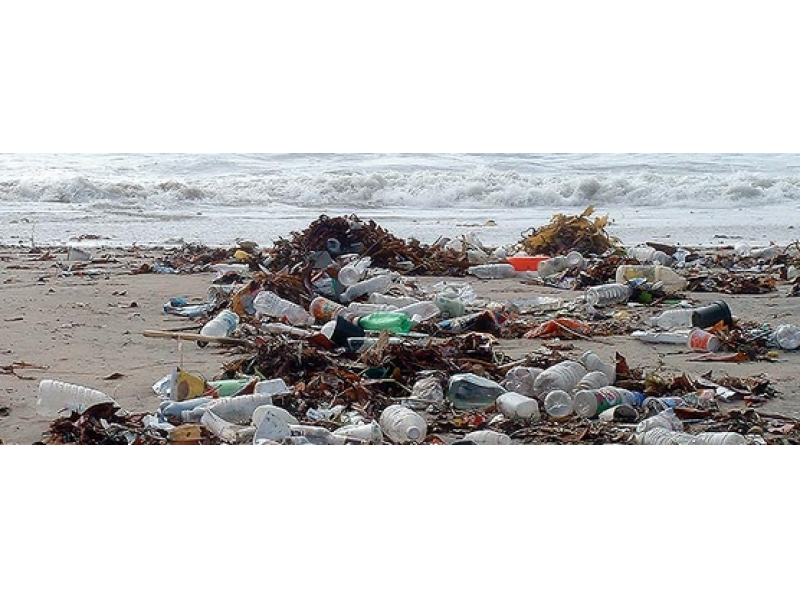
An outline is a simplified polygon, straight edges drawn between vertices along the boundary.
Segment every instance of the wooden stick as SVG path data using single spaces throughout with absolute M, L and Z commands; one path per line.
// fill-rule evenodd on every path
M 232 345 L 238 345 L 248 347 L 255 347 L 255 343 L 251 340 L 235 338 L 225 337 L 208 336 L 194 333 L 178 332 L 155 330 L 146 330 L 141 333 L 144 337 L 174 339 L 196 341 Z

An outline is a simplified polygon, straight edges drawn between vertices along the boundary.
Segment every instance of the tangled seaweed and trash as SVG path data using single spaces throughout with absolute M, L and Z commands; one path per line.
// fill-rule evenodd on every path
M 176 297 L 166 301 L 163 312 L 190 320 L 194 331 L 144 330 L 147 337 L 188 340 L 225 349 L 226 360 L 215 375 L 190 373 L 176 367 L 152 386 L 161 403 L 154 413 L 129 413 L 111 399 L 49 383 L 52 394 L 40 393 L 41 413 L 56 417 L 43 438 L 47 444 L 800 444 L 800 421 L 759 410 L 776 393 L 767 377 L 664 376 L 655 369 L 630 368 L 626 357 L 616 351 L 613 363 L 588 350 L 576 356 L 569 341 L 629 335 L 649 344 L 670 344 L 696 354 L 697 361 L 769 361 L 800 346 L 800 327 L 790 324 L 773 325 L 736 319 L 725 302 L 695 303 L 686 293 L 760 294 L 774 291 L 780 280 L 795 282 L 800 259 L 797 245 L 756 249 L 738 247 L 712 253 L 656 243 L 628 248 L 606 233 L 607 218 L 590 219 L 591 207 L 578 216 L 556 215 L 548 225 L 525 232 L 516 243 L 500 248 L 485 247 L 475 235 L 428 244 L 401 240 L 375 223 L 355 216 L 320 217 L 306 229 L 265 249 L 248 240 L 226 249 L 186 245 L 153 262 L 135 266 L 133 273 L 213 273 L 206 301 L 197 305 Z M 519 278 L 533 287 L 581 291 L 572 302 L 540 294 L 501 303 L 478 301 L 470 282 L 472 278 Z M 541 339 L 542 347 L 514 360 L 499 350 L 500 340 Z M 447 278 L 433 284 L 420 282 L 420 276 Z M 742 409 L 721 410 L 734 400 L 743 404 Z

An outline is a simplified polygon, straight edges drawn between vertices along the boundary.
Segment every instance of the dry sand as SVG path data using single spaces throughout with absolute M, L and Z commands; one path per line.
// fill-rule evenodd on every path
M 214 379 L 232 352 L 219 346 L 198 347 L 195 343 L 144 337 L 141 332 L 148 329 L 167 330 L 193 326 L 189 319 L 164 314 L 163 306 L 171 297 L 182 296 L 193 302 L 203 302 L 215 272 L 182 275 L 162 274 L 132 274 L 143 263 L 152 264 L 159 250 L 92 249 L 93 258 L 104 257 L 111 261 L 89 264 L 91 275 L 65 274 L 66 249 L 52 249 L 50 255 L 33 254 L 26 248 L 1 248 L 0 253 L 0 325 L 0 439 L 6 444 L 30 444 L 40 441 L 50 422 L 34 412 L 39 380 L 56 379 L 103 390 L 129 410 L 155 412 L 160 402 L 151 387 L 176 365 Z M 693 378 L 706 373 L 744 377 L 765 372 L 779 394 L 758 409 L 764 412 L 800 418 L 799 352 L 781 352 L 775 362 L 721 363 L 695 362 L 696 355 L 679 346 L 645 344 L 623 335 L 574 341 L 574 356 L 590 348 L 609 361 L 618 352 L 625 356 L 630 366 L 657 369 L 666 376 L 685 373 Z M 776 292 L 762 295 L 732 295 L 689 293 L 689 297 L 703 304 L 723 298 L 736 316 L 749 321 L 776 324 L 796 321 L 797 298 L 787 297 L 788 284 L 783 281 Z M 481 300 L 499 300 L 523 296 L 574 297 L 578 292 L 560 290 L 515 280 L 481 281 L 471 277 L 447 280 L 456 283 L 470 282 Z M 515 358 L 542 347 L 542 340 L 503 340 L 500 348 Z M 628 312 L 656 315 L 657 309 L 642 307 Z M 420 284 L 428 287 L 441 278 L 422 278 Z M 723 404 L 723 409 L 743 407 L 742 403 Z

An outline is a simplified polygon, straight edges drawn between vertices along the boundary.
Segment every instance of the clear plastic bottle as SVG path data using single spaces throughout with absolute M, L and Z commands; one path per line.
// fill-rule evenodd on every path
M 576 251 L 572 251 L 567 254 L 565 258 L 566 264 L 566 268 L 571 270 L 584 268 L 585 261 L 584 257 L 580 252 Z
M 616 365 L 609 362 L 603 361 L 595 352 L 588 350 L 583 353 L 580 359 L 581 364 L 583 364 L 587 372 L 600 371 L 606 375 L 610 384 L 614 383 L 616 379 Z
M 674 431 L 663 428 L 655 428 L 635 435 L 636 443 L 646 445 L 703 445 L 703 441 L 694 435 L 678 431 Z
M 228 337 L 235 331 L 239 324 L 239 318 L 237 314 L 232 311 L 226 309 L 221 311 L 211 320 L 204 325 L 199 334 L 211 337 Z M 197 340 L 197 345 L 201 347 L 207 346 L 209 342 Z
M 562 419 L 568 417 L 574 413 L 574 403 L 573 396 L 566 391 L 557 389 L 549 392 L 545 397 L 543 402 L 545 410 L 549 416 L 555 419 Z
M 489 430 L 480 430 L 468 433 L 464 436 L 463 440 L 479 445 L 511 445 L 513 440 L 505 433 Z
M 471 266 L 466 270 L 469 274 L 481 279 L 495 279 L 512 278 L 516 276 L 516 271 L 512 264 L 506 263 L 491 263 L 493 264 L 477 265 Z
M 580 390 L 575 393 L 574 398 L 574 409 L 577 415 L 587 418 L 592 418 L 611 407 L 620 404 L 628 404 L 634 406 L 640 406 L 644 399 L 643 394 L 622 388 L 611 386 L 607 386 L 594 390 Z
M 785 350 L 794 350 L 800 347 L 800 327 L 795 325 L 785 324 L 777 327 L 772 336 L 774 343 L 779 347 Z
M 181 413 L 183 422 L 200 422 L 204 412 L 211 411 L 220 418 L 228 422 L 241 425 L 251 424 L 254 410 L 260 406 L 272 404 L 272 394 L 247 394 L 243 395 L 220 398 L 208 403 L 199 405 L 187 411 Z
M 427 300 L 419 301 L 409 305 L 391 310 L 390 312 L 404 313 L 413 321 L 418 323 L 423 322 L 439 315 L 441 311 L 435 302 Z
M 457 298 L 442 294 L 438 294 L 435 298 L 435 303 L 439 310 L 441 311 L 443 318 L 456 318 L 464 315 L 465 311 L 465 307 L 463 302 Z
M 650 325 L 662 329 L 691 328 L 694 309 L 677 308 L 664 311 L 661 314 L 650 319 Z
M 485 408 L 495 403 L 496 399 L 506 391 L 502 386 L 486 378 L 470 373 L 462 373 L 451 376 L 448 383 L 447 398 L 455 408 L 465 410 Z
M 354 439 L 359 439 L 374 444 L 380 444 L 383 440 L 383 433 L 377 420 L 372 422 L 360 424 L 351 424 L 345 425 L 333 431 L 333 434 Z
M 427 434 L 427 425 L 425 419 L 420 415 L 411 409 L 401 405 L 391 405 L 382 412 L 379 419 L 379 424 L 385 436 L 394 442 L 399 444 L 411 442 L 416 443 L 423 441 Z
M 183 413 L 214 402 L 216 399 L 209 396 L 204 396 L 200 397 L 179 401 L 163 401 L 159 407 L 159 411 L 163 418 L 168 419 L 176 419 L 184 422 Z
M 611 385 L 612 382 L 608 380 L 608 377 L 604 371 L 588 371 L 580 380 L 576 386 L 575 390 L 590 390 L 597 389 Z
M 357 298 L 374 293 L 384 293 L 389 290 L 393 282 L 392 277 L 388 275 L 379 275 L 360 282 L 348 287 L 345 291 L 340 294 L 340 299 L 344 302 L 350 302 Z
M 567 260 L 565 256 L 555 256 L 539 263 L 537 271 L 537 276 L 544 278 L 566 270 L 568 265 Z
M 258 293 L 253 300 L 253 305 L 257 314 L 262 315 L 267 315 L 274 318 L 278 318 L 293 325 L 310 325 L 314 323 L 314 317 L 302 307 L 279 296 L 273 292 L 264 290 Z
M 506 417 L 510 419 L 533 421 L 538 421 L 541 417 L 538 403 L 536 399 L 514 392 L 507 392 L 497 397 L 496 402 L 498 410 Z
M 307 425 L 289 425 L 292 437 L 303 437 L 310 445 L 344 445 L 350 443 L 366 443 L 366 441 L 360 438 L 349 438 L 343 435 L 339 435 L 332 432 L 321 426 Z
M 634 259 L 641 263 L 651 262 L 653 256 L 656 251 L 655 249 L 649 246 L 636 246 L 634 247 L 628 248 L 627 253 L 629 257 Z
M 365 257 L 356 260 L 342 267 L 339 271 L 337 279 L 344 287 L 350 287 L 358 283 L 362 278 L 366 272 L 367 268 L 371 265 L 371 257 Z
M 616 283 L 623 284 L 633 279 L 642 278 L 646 279 L 649 283 L 660 283 L 663 290 L 670 293 L 684 290 L 688 284 L 687 280 L 676 273 L 672 268 L 662 265 L 620 265 L 616 271 Z
M 404 401 L 404 405 L 416 410 L 424 410 L 431 406 L 435 406 L 440 407 L 444 405 L 445 399 L 444 392 L 441 381 L 437 376 L 432 374 L 422 377 L 413 384 L 412 391 L 412 399 Z
M 585 300 L 586 304 L 592 307 L 602 307 L 627 303 L 631 295 L 631 289 L 627 284 L 621 283 L 610 283 L 591 287 L 586 290 L 585 295 Z
M 519 365 L 510 369 L 507 373 L 501 384 L 508 392 L 515 392 L 530 397 L 534 396 L 534 385 L 536 378 L 544 369 L 535 367 L 528 367 Z
M 570 392 L 575 388 L 581 379 L 587 372 L 585 368 L 581 363 L 570 360 L 565 360 L 546 369 L 538 375 L 534 383 L 534 396 L 540 399 L 544 398 L 550 391 L 557 389 Z
M 747 444 L 747 439 L 741 434 L 734 432 L 705 432 L 696 434 L 696 436 L 704 445 L 743 445 Z
M 672 431 L 683 431 L 683 423 L 675 414 L 673 408 L 668 408 L 653 416 L 647 418 L 638 423 L 636 430 L 637 433 L 643 433 L 657 428 L 666 429 Z
M 86 409 L 96 404 L 110 402 L 115 403 L 114 399 L 101 391 L 79 385 L 48 379 L 40 381 L 36 406 L 37 414 L 47 417 L 68 416 L 71 411 L 81 413 Z
M 418 299 L 412 296 L 395 296 L 374 292 L 368 295 L 368 303 L 373 304 L 378 304 L 400 308 L 414 303 L 418 301 Z

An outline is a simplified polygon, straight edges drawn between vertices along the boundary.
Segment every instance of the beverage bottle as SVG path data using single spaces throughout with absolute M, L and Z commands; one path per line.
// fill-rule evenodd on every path
M 423 322 L 440 314 L 440 310 L 436 303 L 432 301 L 419 301 L 412 304 L 398 308 L 394 308 L 388 312 L 402 313 L 408 316 L 413 321 L 418 323 Z
M 381 331 L 386 330 L 392 333 L 409 333 L 413 324 L 410 318 L 405 313 L 389 312 L 376 312 L 358 319 L 358 325 L 365 330 L 370 331 Z
M 635 247 L 628 248 L 627 255 L 641 263 L 651 262 L 656 250 L 649 246 L 637 246 Z
M 572 251 L 567 254 L 565 258 L 566 264 L 566 269 L 580 269 L 585 265 L 585 260 L 583 256 L 580 252 L 576 251 Z
M 314 317 L 310 314 L 302 307 L 279 296 L 273 292 L 264 290 L 258 293 L 253 300 L 253 305 L 255 310 L 258 315 L 267 315 L 274 318 L 278 318 L 293 325 L 310 325 L 314 323 Z
M 530 397 L 534 396 L 534 385 L 536 377 L 544 370 L 536 367 L 526 367 L 521 365 L 512 368 L 507 373 L 501 384 L 508 392 L 515 392 Z
M 500 432 L 489 430 L 480 430 L 471 432 L 465 435 L 463 440 L 479 445 L 512 445 L 512 440 L 508 435 Z
M 235 331 L 239 323 L 239 318 L 237 314 L 232 311 L 226 309 L 221 311 L 211 320 L 203 326 L 200 332 L 201 335 L 212 337 L 228 337 Z M 197 340 L 197 345 L 201 347 L 207 346 L 209 342 Z
M 340 268 L 338 275 L 338 280 L 343 286 L 348 287 L 352 286 L 359 282 L 366 272 L 371 263 L 371 257 L 365 257 L 356 260 Z
M 456 318 L 464 315 L 465 309 L 463 302 L 457 298 L 438 293 L 435 298 L 435 304 L 441 312 L 444 318 Z
M 486 378 L 470 373 L 462 373 L 451 376 L 448 383 L 447 398 L 455 408 L 465 410 L 485 408 L 495 403 L 496 399 L 506 391 L 502 386 Z
M 606 375 L 610 384 L 614 383 L 616 379 L 616 365 L 603 361 L 597 354 L 590 350 L 583 353 L 580 359 L 581 364 L 583 364 L 587 372 L 600 371 Z
M 742 445 L 747 444 L 746 438 L 741 434 L 734 432 L 704 432 L 696 434 L 696 436 L 703 444 L 710 445 Z
M 506 417 L 510 419 L 514 419 L 536 421 L 540 420 L 540 410 L 537 400 L 515 392 L 507 392 L 497 397 L 496 404 L 499 411 Z
M 379 337 L 368 337 L 356 336 L 354 337 L 347 337 L 345 345 L 350 353 L 362 353 L 377 344 Z M 403 338 L 391 337 L 387 340 L 390 345 L 398 345 L 403 343 Z
M 305 425 L 289 425 L 292 437 L 303 437 L 310 445 L 333 445 L 358 444 L 369 443 L 361 438 L 350 437 L 336 434 L 321 426 Z
M 800 327 L 795 325 L 785 324 L 777 327 L 774 332 L 772 337 L 775 344 L 785 350 L 794 350 L 800 347 Z
M 663 428 L 655 428 L 635 435 L 636 443 L 646 445 L 701 445 L 703 442 L 697 436 L 679 431 L 674 431 Z
M 544 398 L 551 391 L 555 389 L 560 389 L 564 391 L 571 392 L 586 373 L 586 369 L 581 363 L 570 360 L 565 360 L 546 369 L 538 375 L 534 383 L 534 395 L 538 398 Z
M 340 299 L 345 302 L 350 302 L 356 298 L 376 292 L 379 293 L 384 293 L 389 290 L 393 281 L 391 276 L 387 275 L 380 275 L 359 282 L 349 287 L 340 295 Z
M 377 304 L 396 307 L 394 308 L 401 308 L 417 302 L 418 299 L 411 296 L 393 296 L 375 292 L 368 295 L 368 303 L 373 304 Z
M 358 317 L 367 316 L 379 312 L 393 312 L 398 308 L 390 304 L 376 304 L 370 303 L 350 302 L 347 307 L 349 313 Z
M 627 284 L 621 283 L 610 283 L 591 287 L 586 290 L 585 295 L 585 300 L 586 304 L 592 307 L 602 307 L 627 303 L 631 294 L 631 289 Z
M 610 382 L 605 372 L 601 371 L 588 371 L 580 380 L 576 386 L 575 390 L 592 390 L 611 385 L 612 382 Z
M 99 390 L 55 380 L 47 379 L 40 381 L 36 406 L 36 413 L 44 417 L 68 416 L 73 411 L 81 413 L 91 406 L 97 404 L 110 402 L 115 403 L 114 399 Z
M 333 431 L 334 435 L 342 436 L 346 438 L 357 439 L 374 444 L 381 444 L 383 440 L 383 433 L 377 420 L 368 423 L 344 425 Z
M 491 263 L 493 264 L 477 265 L 472 266 L 467 269 L 467 273 L 481 279 L 495 279 L 512 278 L 516 276 L 516 271 L 512 265 L 508 263 Z
M 692 328 L 692 320 L 694 309 L 677 308 L 664 311 L 659 315 L 650 319 L 651 326 L 663 329 Z
M 485 313 L 481 312 L 478 312 L 476 313 L 467 314 L 460 317 L 443 320 L 438 323 L 438 328 L 441 330 L 453 333 L 459 333 L 471 330 L 480 317 Z
M 622 388 L 611 386 L 607 386 L 594 390 L 580 390 L 575 393 L 574 398 L 574 409 L 577 415 L 587 418 L 591 418 L 613 406 L 620 404 L 628 404 L 634 406 L 640 406 L 644 399 L 643 394 Z
M 401 405 L 391 405 L 382 412 L 379 419 L 379 424 L 385 436 L 394 442 L 399 444 L 411 442 L 418 443 L 424 440 L 427 434 L 427 425 L 425 419 L 420 415 L 411 409 Z
M 637 433 L 643 433 L 650 430 L 659 428 L 674 431 L 683 431 L 683 423 L 675 414 L 673 408 L 668 408 L 653 416 L 647 418 L 638 423 L 636 430 Z
M 544 399 L 544 407 L 547 414 L 555 419 L 562 419 L 568 417 L 574 413 L 574 400 L 572 395 L 564 390 L 557 389 L 549 392 Z
M 159 407 L 159 411 L 163 418 L 168 419 L 176 419 L 186 423 L 183 413 L 211 403 L 217 400 L 210 396 L 201 396 L 203 397 L 193 398 L 188 400 L 176 401 L 166 401 L 161 403 Z
M 563 271 L 567 269 L 567 261 L 565 256 L 555 256 L 539 263 L 537 273 L 539 277 L 547 277 Z
M 245 395 L 225 397 L 203 404 L 181 413 L 183 422 L 200 422 L 203 415 L 206 411 L 211 411 L 220 418 L 228 422 L 241 425 L 251 424 L 255 409 L 263 405 L 272 404 L 272 394 L 247 394 Z
M 688 281 L 676 273 L 672 268 L 661 265 L 620 265 L 616 271 L 616 283 L 623 284 L 633 279 L 643 278 L 652 284 L 660 283 L 663 290 L 669 293 L 681 291 L 688 285 Z

